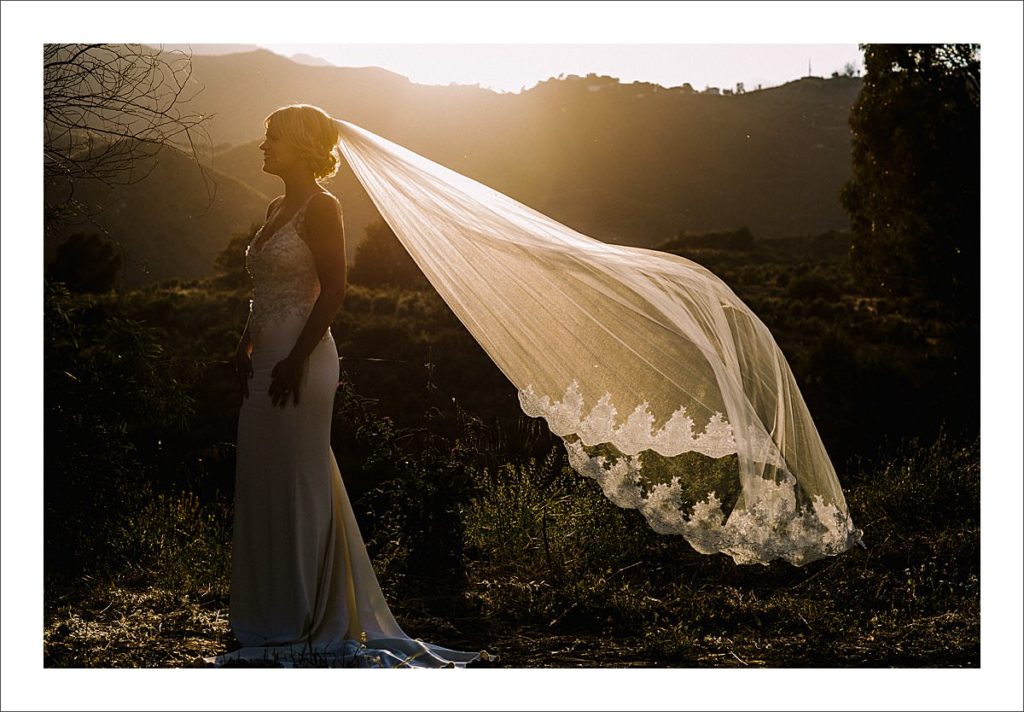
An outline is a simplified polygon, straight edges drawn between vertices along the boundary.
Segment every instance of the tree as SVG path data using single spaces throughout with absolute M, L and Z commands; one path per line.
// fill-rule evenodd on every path
M 196 139 L 202 135 L 207 116 L 182 110 L 191 98 L 191 57 L 179 51 L 166 52 L 140 45 L 74 44 L 47 44 L 43 50 L 44 88 L 44 176 L 47 182 L 47 225 L 86 211 L 74 199 L 74 181 L 87 178 L 98 180 L 108 185 L 128 185 L 143 179 L 157 164 L 150 159 L 170 145 L 187 151 L 197 162 Z
M 382 286 L 387 285 L 410 288 L 425 288 L 429 286 L 427 279 L 388 225 L 383 220 L 376 220 L 367 225 L 365 238 L 356 251 L 353 264 L 349 271 L 348 278 L 352 283 L 370 286 Z
M 124 268 L 124 259 L 110 240 L 98 234 L 87 234 L 77 233 L 70 236 L 68 240 L 58 247 L 55 257 L 47 268 L 46 275 L 51 281 L 64 283 L 69 290 L 76 292 L 106 292 L 113 288 L 118 275 Z
M 853 178 L 842 189 L 841 202 L 850 215 L 852 227 L 851 262 L 864 284 L 886 294 L 922 294 L 941 301 L 960 316 L 976 315 L 979 306 L 980 178 L 980 64 L 977 45 L 861 45 L 865 58 L 864 84 L 851 112 Z
M 249 246 L 260 228 L 259 223 L 251 224 L 247 230 L 237 231 L 232 234 L 227 245 L 216 257 L 214 263 L 218 284 L 234 288 L 250 286 L 250 278 L 245 268 L 246 253 Z

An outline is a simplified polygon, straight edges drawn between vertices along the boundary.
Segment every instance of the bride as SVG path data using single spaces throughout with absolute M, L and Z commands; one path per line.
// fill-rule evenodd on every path
M 396 622 L 379 587 L 353 513 L 330 442 L 333 401 L 339 377 L 338 353 L 329 327 L 345 296 L 345 248 L 341 205 L 319 182 L 335 174 L 338 164 L 338 128 L 326 114 L 313 106 L 297 105 L 277 110 L 266 119 L 263 171 L 281 177 L 286 193 L 270 203 L 265 223 L 246 250 L 246 268 L 254 282 L 250 315 L 234 359 L 245 398 L 239 416 L 229 625 L 243 648 L 217 658 L 217 662 L 270 660 L 289 665 L 304 665 L 464 667 L 482 654 L 453 651 L 408 637 Z
M 254 237 L 245 257 L 254 288 L 250 318 L 238 349 L 237 364 L 246 396 L 239 420 L 230 626 L 244 647 L 234 658 L 327 656 L 329 662 L 364 665 L 461 666 L 487 654 L 452 651 L 408 637 L 397 625 L 379 588 L 330 447 L 331 406 L 338 375 L 337 353 L 329 326 L 344 294 L 344 237 L 339 203 L 317 183 L 336 171 L 340 153 L 427 279 L 518 391 L 521 408 L 563 439 L 573 469 L 595 480 L 610 502 L 638 510 L 655 532 L 680 535 L 701 554 L 724 553 L 743 565 L 783 559 L 797 566 L 840 553 L 862 540 L 847 510 L 843 490 L 786 359 L 768 329 L 725 283 L 700 265 L 670 253 L 599 242 L 416 153 L 309 105 L 292 105 L 268 116 L 264 170 L 283 178 L 286 193 L 268 208 L 267 223 Z

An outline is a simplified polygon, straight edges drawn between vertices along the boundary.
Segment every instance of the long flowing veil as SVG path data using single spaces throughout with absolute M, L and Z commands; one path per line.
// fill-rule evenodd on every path
M 350 123 L 338 120 L 341 152 L 378 209 L 430 282 L 494 362 L 517 388 L 522 409 L 528 416 L 543 417 L 551 431 L 563 439 L 571 464 L 580 474 L 593 478 L 616 506 L 638 509 L 657 533 L 680 534 L 699 552 L 728 554 L 738 563 L 764 563 L 780 557 L 798 565 L 842 552 L 861 538 L 848 513 L 841 486 L 787 362 L 767 328 L 724 282 L 696 263 L 672 254 L 604 243 L 581 234 L 500 193 Z

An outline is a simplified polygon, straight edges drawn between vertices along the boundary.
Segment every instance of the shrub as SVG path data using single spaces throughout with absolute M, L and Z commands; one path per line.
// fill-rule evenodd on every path
M 72 235 L 57 248 L 56 255 L 47 268 L 47 278 L 55 282 L 62 282 L 71 290 L 76 292 L 95 293 L 108 291 L 113 288 L 119 275 L 124 271 L 125 261 L 121 248 L 108 238 L 96 233 L 87 234 L 77 233 Z
M 883 522 L 895 532 L 907 534 L 927 529 L 940 530 L 953 523 L 977 526 L 980 520 L 980 440 L 966 441 L 954 439 L 943 430 L 930 444 L 916 437 L 900 444 L 894 455 L 877 464 L 859 458 L 859 471 L 853 478 L 858 484 L 851 499 L 851 506 L 862 512 L 861 516 L 870 521 Z
M 135 435 L 143 431 L 173 432 L 182 428 L 193 408 L 185 384 L 168 375 L 170 370 L 154 331 L 133 320 L 110 315 L 101 307 L 71 295 L 62 285 L 46 284 L 45 319 L 47 341 L 44 364 L 45 384 L 44 539 L 47 571 L 72 573 L 90 568 L 107 569 L 116 564 L 108 559 L 111 544 L 130 517 L 152 496 L 152 471 L 140 459 Z
M 224 249 L 219 253 L 215 259 L 214 265 L 217 275 L 215 282 L 219 287 L 248 287 L 250 283 L 250 278 L 245 268 L 245 256 L 246 250 L 260 228 L 258 224 L 253 224 L 246 230 L 238 231 L 233 233 Z
M 353 264 L 349 270 L 348 277 L 352 283 L 369 286 L 380 286 L 387 285 L 411 288 L 429 288 L 429 282 L 389 226 L 383 220 L 377 220 L 367 225 L 365 237 L 356 250 Z
M 195 493 L 181 492 L 174 494 L 160 494 L 151 498 L 135 511 L 126 514 L 111 544 L 108 562 L 114 569 L 152 584 L 188 595 L 208 596 L 212 594 L 222 597 L 228 595 L 230 584 L 230 568 L 231 520 L 230 507 L 224 502 L 203 506 Z
M 506 463 L 495 471 L 478 471 L 477 493 L 463 508 L 466 536 L 467 565 L 474 585 L 473 596 L 488 613 L 541 622 L 565 619 L 566 614 L 588 617 L 614 611 L 619 620 L 630 617 L 629 578 L 619 575 L 643 560 L 658 559 L 667 547 L 685 545 L 679 538 L 661 537 L 650 530 L 637 512 L 618 508 L 604 497 L 597 484 L 578 474 L 567 464 L 565 455 L 557 446 L 541 462 L 531 459 L 525 464 Z
M 353 495 L 353 506 L 379 578 L 387 591 L 400 596 L 428 583 L 434 583 L 452 590 L 464 579 L 462 555 L 463 536 L 458 504 L 471 494 L 471 472 L 476 454 L 462 443 L 437 436 L 426 427 L 396 427 L 391 418 L 378 414 L 375 401 L 356 393 L 344 373 L 336 398 L 336 430 L 344 436 L 337 451 L 347 453 L 346 483 Z M 406 580 L 414 580 L 411 590 L 403 588 Z M 430 410 L 423 417 L 429 420 Z
M 829 302 L 833 302 L 839 299 L 839 294 L 832 280 L 817 271 L 810 271 L 791 279 L 788 284 L 788 293 L 792 298 L 809 301 L 819 298 Z

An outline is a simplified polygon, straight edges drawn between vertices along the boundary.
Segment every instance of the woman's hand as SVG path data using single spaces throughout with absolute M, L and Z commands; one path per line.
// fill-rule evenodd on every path
M 299 359 L 290 355 L 274 366 L 271 375 L 272 381 L 268 391 L 274 405 L 284 407 L 291 395 L 296 406 L 299 402 L 299 391 L 305 366 L 306 359 Z
M 248 338 L 243 337 L 237 346 L 234 361 L 234 366 L 243 394 L 243 399 L 249 397 L 248 385 L 248 381 L 253 375 L 252 358 L 251 360 L 252 345 Z

